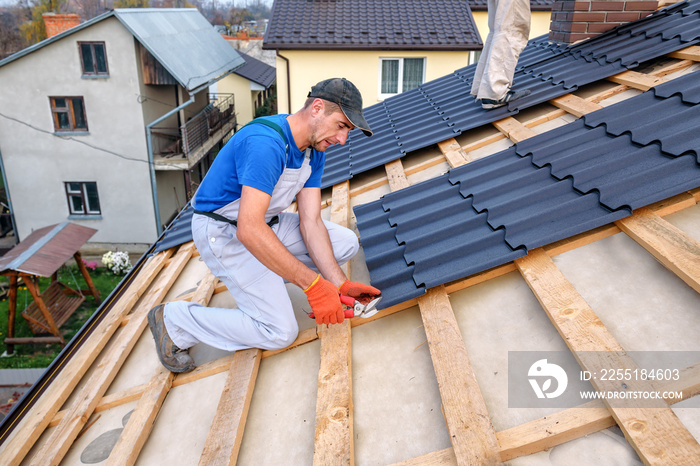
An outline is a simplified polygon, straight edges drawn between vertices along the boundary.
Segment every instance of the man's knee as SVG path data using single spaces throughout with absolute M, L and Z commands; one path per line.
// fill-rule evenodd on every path
M 337 262 L 341 264 L 346 262 L 355 256 L 359 250 L 359 242 L 355 233 L 349 229 L 344 228 L 338 230 L 337 237 L 333 242 L 333 247 Z
M 264 349 L 269 350 L 278 350 L 286 348 L 292 344 L 296 339 L 298 335 L 298 325 L 294 321 L 294 325 L 282 330 L 281 328 L 270 333 Z

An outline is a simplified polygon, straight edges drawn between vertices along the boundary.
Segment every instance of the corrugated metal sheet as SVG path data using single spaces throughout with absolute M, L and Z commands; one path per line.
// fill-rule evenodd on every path
M 157 59 L 178 82 L 190 92 L 234 70 L 245 63 L 242 57 L 218 34 L 207 20 L 195 9 L 118 9 L 113 11 L 120 21 L 153 56 Z
M 346 146 L 332 146 L 327 152 L 327 160 L 330 167 L 324 174 L 322 186 L 327 187 L 360 173 L 400 158 L 408 152 L 426 147 L 468 130 L 515 114 L 519 111 L 571 92 L 579 87 L 602 79 L 700 41 L 700 2 L 695 0 L 678 4 L 656 12 L 641 20 L 627 24 L 590 40 L 568 47 L 557 44 L 550 44 L 545 36 L 530 41 L 520 58 L 514 81 L 514 88 L 531 90 L 531 94 L 505 107 L 486 111 L 477 104 L 469 93 L 475 69 L 474 65 L 457 70 L 452 74 L 424 84 L 417 89 L 395 96 L 365 110 L 367 121 L 375 132 L 371 138 L 361 139 L 359 131 L 352 131 Z
M 267 88 L 275 82 L 276 78 L 276 69 L 273 67 L 251 56 L 242 52 L 237 52 L 245 59 L 245 64 L 236 70 L 235 73 L 266 88 Z
M 12 270 L 45 277 L 49 277 L 68 261 L 98 230 L 67 222 L 59 224 L 48 226 L 35 231 L 0 258 L 0 272 Z
M 424 50 L 462 50 L 479 49 L 482 44 L 470 10 L 464 0 L 385 0 L 379 1 L 367 0 L 319 1 L 275 0 L 264 42 L 264 49 L 355 49 Z
M 157 241 L 151 254 L 155 255 L 157 253 L 187 242 L 192 240 L 191 220 L 193 213 L 193 208 L 189 202 L 188 204 L 171 223 L 166 229 L 159 240 Z
M 700 71 L 673 80 L 643 94 L 590 114 L 572 123 L 521 142 L 506 150 L 455 169 L 443 176 L 390 194 L 367 206 L 356 207 L 355 211 L 372 283 L 381 289 L 385 298 L 380 305 L 385 307 L 419 296 L 428 288 L 470 275 L 510 261 L 532 249 L 593 229 L 629 215 L 632 210 L 700 186 L 700 132 L 691 129 L 700 127 Z M 412 279 L 414 288 L 395 279 L 409 275 Z

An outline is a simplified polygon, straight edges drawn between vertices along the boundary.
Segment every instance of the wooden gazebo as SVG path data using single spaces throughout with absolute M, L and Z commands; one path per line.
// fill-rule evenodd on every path
M 78 251 L 98 230 L 66 222 L 59 224 L 48 226 L 35 231 L 0 258 L 0 275 L 10 276 L 8 324 L 8 337 L 4 339 L 8 354 L 14 353 L 14 344 L 27 343 L 59 343 L 64 345 L 65 341 L 59 329 L 85 299 L 85 295 L 92 295 L 99 304 L 100 296 L 91 279 Z M 15 338 L 15 318 L 17 307 L 17 290 L 20 277 L 34 299 L 22 313 L 35 336 L 27 338 Z M 88 286 L 88 290 L 76 290 L 58 281 L 58 269 L 72 257 L 74 258 L 83 277 Z M 51 277 L 51 284 L 42 292 L 38 284 L 38 277 Z

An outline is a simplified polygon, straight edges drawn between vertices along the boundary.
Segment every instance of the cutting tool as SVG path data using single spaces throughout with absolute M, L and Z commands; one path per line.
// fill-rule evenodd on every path
M 378 312 L 377 305 L 382 299 L 381 295 L 375 298 L 365 305 L 353 298 L 348 296 L 340 295 L 341 303 L 349 307 L 349 309 L 345 309 L 344 312 L 345 318 L 351 318 L 355 317 L 368 318 L 374 315 Z M 307 314 L 313 319 L 315 316 L 313 312 Z

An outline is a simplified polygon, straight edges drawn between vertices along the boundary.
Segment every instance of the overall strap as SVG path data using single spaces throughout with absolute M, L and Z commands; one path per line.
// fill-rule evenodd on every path
M 289 150 L 289 146 L 287 142 L 283 131 L 281 126 L 265 118 L 259 117 L 249 122 L 240 129 L 242 129 L 249 125 L 254 124 L 261 124 L 269 127 L 275 130 L 281 137 L 285 145 L 285 151 L 288 157 Z

